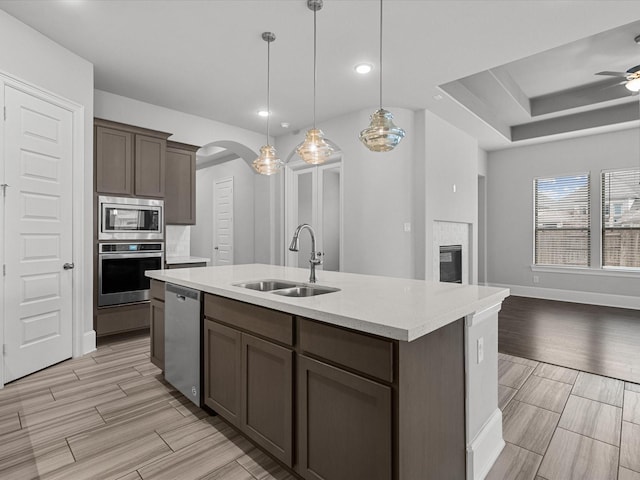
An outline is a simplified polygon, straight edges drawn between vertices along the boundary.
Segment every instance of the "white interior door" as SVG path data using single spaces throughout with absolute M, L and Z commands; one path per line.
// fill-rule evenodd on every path
M 233 249 L 234 239 L 233 216 L 233 177 L 224 179 L 214 181 L 213 236 L 213 253 L 212 257 L 215 265 L 230 265 L 234 263 L 234 256 Z
M 316 247 L 317 251 L 323 252 L 323 265 L 316 268 L 339 272 L 341 268 L 343 251 L 342 244 L 342 166 L 340 159 L 334 162 L 310 167 L 302 162 L 288 166 L 287 171 L 286 203 L 287 213 L 285 240 L 287 246 L 297 226 L 305 222 L 312 226 L 316 234 Z M 308 268 L 311 246 L 310 236 L 305 232 L 300 237 L 299 252 L 291 252 L 287 249 L 285 253 L 286 265 Z
M 4 381 L 8 382 L 68 358 L 72 357 L 72 272 L 63 268 L 64 262 L 72 262 L 72 126 L 72 112 L 6 85 L 4 90 L 6 113 L 4 132 L 5 181 L 8 185 L 4 205 L 5 228 L 4 253 L 6 272 L 4 287 L 4 308 L 6 353 L 4 359 Z

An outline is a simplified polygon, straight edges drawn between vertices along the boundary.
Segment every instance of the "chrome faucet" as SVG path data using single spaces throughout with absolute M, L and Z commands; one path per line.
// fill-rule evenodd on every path
M 322 252 L 316 252 L 315 233 L 313 229 L 310 225 L 305 223 L 298 226 L 293 236 L 289 249 L 291 252 L 299 252 L 299 236 L 301 231 L 305 229 L 309 231 L 311 238 L 311 254 L 309 262 L 310 264 L 310 274 L 309 283 L 316 283 L 315 267 L 322 264 Z

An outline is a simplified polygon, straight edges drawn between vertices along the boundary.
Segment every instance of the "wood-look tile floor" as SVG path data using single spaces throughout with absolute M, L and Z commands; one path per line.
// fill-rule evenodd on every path
M 503 412 L 503 436 L 506 446 L 487 477 L 488 480 L 640 480 L 640 385 L 500 353 L 499 358 L 499 406 Z
M 120 479 L 125 480 L 169 479 L 174 480 L 246 480 L 293 479 L 288 473 L 217 417 L 213 417 L 194 406 L 162 379 L 161 371 L 149 361 L 149 338 L 148 334 L 114 339 L 101 345 L 91 354 L 61 363 L 7 385 L 0 392 L 0 480 L 48 479 L 77 480 Z
M 115 339 L 100 345 L 97 351 L 82 358 L 67 361 L 7 385 L 0 393 L 0 479 L 123 480 L 165 479 L 170 480 L 293 480 L 292 476 L 221 420 L 195 407 L 163 380 L 160 371 L 149 362 L 149 336 L 142 336 Z M 640 385 L 629 383 L 504 354 L 499 355 L 499 400 L 503 415 L 503 434 L 506 446 L 487 478 L 493 480 L 640 480 Z

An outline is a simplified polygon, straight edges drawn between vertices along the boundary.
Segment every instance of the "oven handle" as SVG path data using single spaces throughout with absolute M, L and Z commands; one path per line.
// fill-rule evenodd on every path
M 136 253 L 103 253 L 99 254 L 99 259 L 112 259 L 135 258 L 140 258 L 161 257 L 165 256 L 163 252 L 150 252 L 144 253 L 134 252 Z

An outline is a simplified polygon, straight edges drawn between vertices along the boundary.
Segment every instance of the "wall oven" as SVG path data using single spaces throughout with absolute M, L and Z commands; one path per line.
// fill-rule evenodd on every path
M 99 241 L 110 240 L 163 240 L 163 200 L 105 196 L 99 196 L 99 216 L 98 237 Z
M 148 270 L 158 270 L 163 268 L 164 260 L 164 252 L 163 243 L 103 243 L 99 244 L 98 261 L 98 307 L 116 305 L 149 300 L 150 280 L 143 274 Z

